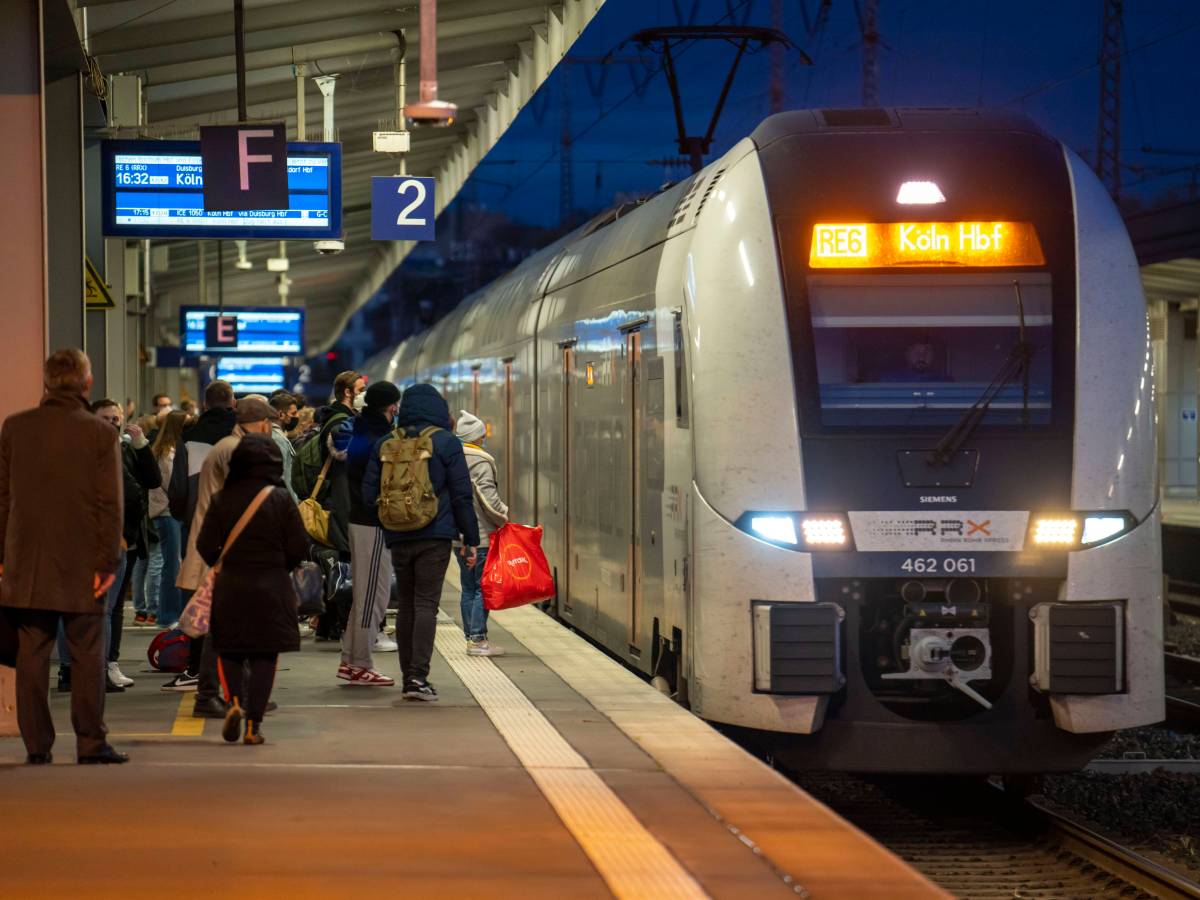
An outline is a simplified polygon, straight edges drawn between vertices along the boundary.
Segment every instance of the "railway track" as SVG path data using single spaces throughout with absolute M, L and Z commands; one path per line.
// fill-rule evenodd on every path
M 996 898 L 1087 898 L 1159 898 L 1200 897 L 1200 884 L 1068 818 L 1039 799 L 1018 800 L 991 785 L 958 779 L 862 779 L 844 775 L 796 775 L 797 783 L 958 897 L 985 900 Z

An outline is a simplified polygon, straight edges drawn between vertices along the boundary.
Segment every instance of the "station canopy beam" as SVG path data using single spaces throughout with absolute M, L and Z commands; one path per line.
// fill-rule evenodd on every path
M 377 0 L 244 0 L 245 102 L 248 121 L 285 121 L 289 133 L 296 132 L 296 67 L 305 65 L 309 78 L 338 74 L 337 131 L 343 146 L 343 215 L 346 249 L 338 256 L 320 257 L 308 247 L 294 247 L 290 257 L 291 298 L 306 305 L 307 343 L 312 353 L 323 352 L 335 342 L 351 316 L 376 293 L 413 247 L 412 243 L 370 241 L 370 186 L 373 175 L 395 175 L 396 159 L 372 150 L 372 132 L 396 116 L 394 54 L 404 32 L 408 70 L 408 104 L 418 102 L 419 4 Z M 459 114 L 450 128 L 414 129 L 406 166 L 410 174 L 437 177 L 437 213 L 449 203 L 596 14 L 604 0 L 439 0 L 437 13 L 438 95 L 458 105 Z M 168 4 L 152 0 L 79 0 L 78 7 L 85 13 L 88 50 L 103 72 L 141 75 L 149 112 L 141 137 L 196 139 L 200 125 L 234 124 L 239 118 L 232 0 L 197 0 Z M 275 241 L 251 241 L 245 257 L 254 267 L 226 280 L 226 303 L 256 305 L 278 293 L 274 273 L 266 272 L 265 259 L 277 253 Z M 193 241 L 171 246 L 169 271 L 156 276 L 159 296 L 195 291 L 200 256 Z M 319 121 L 323 98 L 311 84 L 304 94 L 307 120 Z M 204 255 L 215 279 L 216 255 Z

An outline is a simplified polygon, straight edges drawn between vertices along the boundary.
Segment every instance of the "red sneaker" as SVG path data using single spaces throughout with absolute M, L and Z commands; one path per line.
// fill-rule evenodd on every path
M 339 666 L 336 677 L 343 680 L 352 681 L 355 673 L 362 670 L 354 668 L 348 664 L 343 662 Z
M 395 682 L 394 679 L 375 670 L 363 668 L 364 669 L 355 669 L 349 683 L 356 685 L 371 686 L 394 686 Z
M 148 618 L 144 613 L 139 613 L 135 614 L 134 621 L 135 624 L 143 624 L 147 622 Z

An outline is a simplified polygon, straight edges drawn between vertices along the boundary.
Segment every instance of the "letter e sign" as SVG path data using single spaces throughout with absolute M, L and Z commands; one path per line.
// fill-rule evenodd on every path
M 227 211 L 277 210 L 289 208 L 287 176 L 287 148 L 283 123 L 201 127 L 201 150 L 204 184 L 204 210 Z
M 238 345 L 238 320 L 236 315 L 217 315 L 205 317 L 205 347 L 210 350 L 235 349 Z

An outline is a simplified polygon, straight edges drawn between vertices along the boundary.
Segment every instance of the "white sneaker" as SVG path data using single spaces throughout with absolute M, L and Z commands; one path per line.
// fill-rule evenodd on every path
M 395 652 L 398 648 L 398 644 L 389 638 L 382 632 L 378 632 L 375 641 L 373 648 L 373 652 Z
M 107 671 L 109 680 L 122 687 L 129 687 L 134 684 L 134 680 L 122 673 L 117 662 L 107 662 Z
M 314 631 L 312 627 L 306 623 L 301 623 L 299 626 L 299 637 L 304 638 L 313 635 Z
M 472 641 L 468 642 L 466 651 L 468 655 L 477 656 L 496 657 L 505 655 L 505 649 L 491 644 L 486 640 L 480 641 Z

